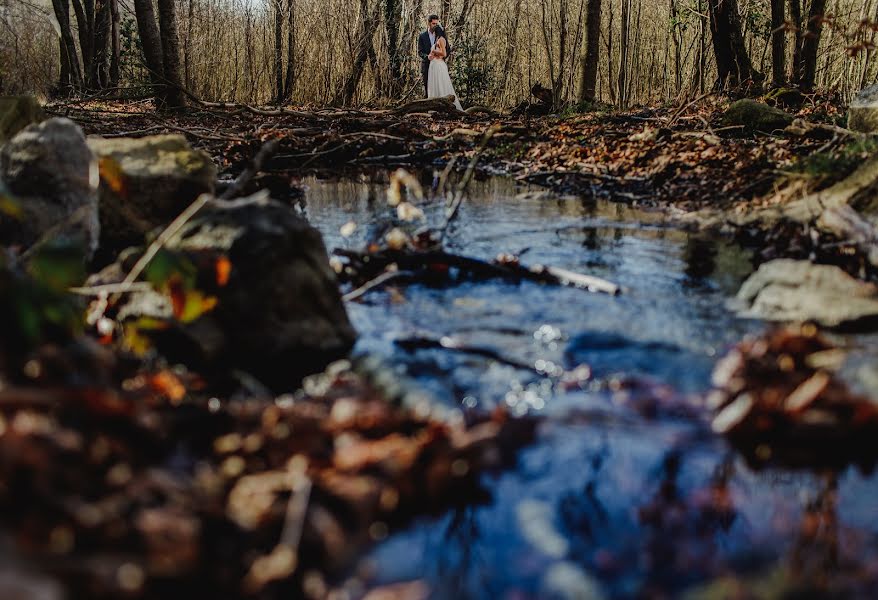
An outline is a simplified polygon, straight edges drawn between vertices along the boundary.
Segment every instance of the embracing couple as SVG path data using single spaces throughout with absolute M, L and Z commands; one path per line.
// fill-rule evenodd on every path
M 422 61 L 422 72 L 427 98 L 443 97 L 451 95 L 455 97 L 455 105 L 459 111 L 463 109 L 452 84 L 447 64 L 445 60 L 449 53 L 451 48 L 444 30 L 439 23 L 439 17 L 431 14 L 428 18 L 428 29 L 421 34 L 418 41 L 418 53 Z

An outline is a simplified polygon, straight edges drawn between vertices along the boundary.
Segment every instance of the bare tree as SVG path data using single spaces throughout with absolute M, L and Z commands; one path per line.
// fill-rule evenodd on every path
M 76 89 L 82 86 L 82 73 L 71 29 L 70 16 L 70 5 L 68 0 L 52 0 L 53 9 L 60 28 L 61 78 L 59 82 L 61 90 L 72 87 Z
M 785 63 L 786 56 L 785 23 L 785 0 L 771 0 L 772 53 L 772 84 L 779 87 L 783 86 L 786 80 Z
M 797 82 L 801 88 L 807 91 L 812 90 L 815 80 L 818 49 L 822 33 L 826 0 L 812 0 L 800 56 L 801 63 L 797 68 L 798 77 Z
M 286 103 L 291 99 L 295 82 L 296 71 L 295 68 L 295 20 L 296 4 L 295 0 L 287 0 L 287 65 L 284 86 L 283 99 Z
M 161 105 L 164 100 L 164 91 L 165 83 L 161 40 L 155 14 L 152 0 L 133 0 L 138 30 L 145 61 L 157 100 Z
M 284 87 L 283 40 L 284 13 L 282 0 L 273 0 L 273 5 L 275 18 L 274 37 L 274 69 L 276 86 L 275 97 L 275 102 L 279 105 L 283 102 L 284 94 Z
M 583 60 L 583 77 L 580 98 L 581 102 L 594 101 L 596 97 L 596 87 L 599 67 L 600 51 L 601 9 L 601 0 L 588 0 L 587 16 L 586 50 Z
M 753 67 L 744 42 L 737 0 L 708 0 L 708 4 L 717 70 L 717 78 L 716 87 L 720 89 L 737 86 L 749 80 L 760 80 L 761 76 Z
M 183 107 L 187 104 L 183 91 L 180 52 L 175 5 L 174 0 L 158 0 L 158 9 L 163 65 L 163 74 L 166 84 L 165 88 L 164 101 L 166 107 L 171 108 Z

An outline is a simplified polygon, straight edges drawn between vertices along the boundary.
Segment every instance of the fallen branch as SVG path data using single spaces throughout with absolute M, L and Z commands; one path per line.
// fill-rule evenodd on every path
M 585 275 L 559 268 L 540 265 L 529 267 L 515 263 L 492 263 L 470 257 L 452 254 L 442 250 L 419 251 L 386 249 L 373 253 L 366 253 L 344 249 L 335 249 L 334 254 L 348 259 L 361 276 L 369 277 L 372 281 L 366 284 L 368 288 L 363 293 L 376 289 L 386 282 L 377 280 L 390 265 L 395 265 L 401 271 L 431 270 L 435 272 L 454 268 L 472 277 L 489 279 L 493 278 L 517 281 L 528 281 L 573 287 L 588 291 L 617 295 L 622 291 L 620 286 L 611 282 L 597 277 Z
M 421 336 L 413 337 L 395 340 L 394 344 L 409 352 L 421 349 L 439 349 L 446 350 L 483 357 L 514 368 L 531 372 L 541 374 L 533 365 L 505 357 L 501 354 L 489 348 L 465 345 L 451 337 L 447 336 L 436 338 Z
M 454 104 L 455 97 L 452 95 L 439 98 L 418 99 L 410 102 L 398 108 L 394 109 L 390 112 L 397 115 L 404 115 L 412 113 L 424 113 L 432 111 L 456 115 L 461 115 Z

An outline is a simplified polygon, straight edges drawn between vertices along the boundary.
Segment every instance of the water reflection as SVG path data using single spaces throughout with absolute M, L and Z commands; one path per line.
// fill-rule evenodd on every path
M 529 283 L 465 282 L 446 288 L 417 285 L 377 293 L 348 308 L 361 336 L 357 351 L 380 355 L 448 405 L 488 409 L 497 405 L 549 415 L 536 444 L 523 451 L 515 470 L 488 479 L 492 500 L 399 531 L 371 552 L 369 584 L 424 579 L 438 598 L 610 597 L 614 598 L 733 597 L 745 589 L 770 598 L 808 588 L 866 598 L 869 583 L 878 583 L 878 478 L 847 470 L 832 474 L 777 469 L 755 472 L 695 417 L 687 399 L 707 388 L 716 355 L 761 324 L 738 320 L 723 307 L 750 269 L 750 256 L 738 247 L 672 228 L 661 215 L 610 202 L 555 197 L 508 180 L 476 181 L 447 240 L 451 249 L 481 258 L 528 249 L 522 260 L 593 274 L 621 284 L 627 292 L 616 298 Z M 362 244 L 375 214 L 382 211 L 385 183 L 309 180 L 306 213 L 325 235 L 328 247 Z M 441 339 L 448 336 L 459 346 L 486 352 L 468 352 L 404 343 L 417 338 Z M 431 225 L 442 220 L 442 198 L 429 197 L 421 204 Z M 569 371 L 588 364 L 575 386 L 549 374 L 556 364 Z M 339 235 L 339 227 L 352 220 L 361 225 L 349 240 Z M 429 188 L 433 173 L 421 176 Z

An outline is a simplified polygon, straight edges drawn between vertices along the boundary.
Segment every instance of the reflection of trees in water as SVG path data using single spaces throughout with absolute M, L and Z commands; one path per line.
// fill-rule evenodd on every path
M 686 241 L 684 248 L 684 259 L 686 263 L 685 273 L 693 284 L 711 276 L 716 269 L 716 263 L 717 251 L 716 246 L 713 242 L 697 236 L 689 236 Z
M 875 554 L 877 540 L 870 535 L 864 540 L 871 548 L 857 548 L 857 535 L 845 534 L 845 527 L 839 522 L 838 513 L 839 501 L 838 472 L 829 470 L 819 474 L 819 487 L 811 497 L 805 500 L 800 526 L 791 550 L 788 561 L 793 590 L 789 594 L 806 593 L 812 597 L 874 598 L 878 592 L 878 558 Z
M 819 589 L 827 589 L 833 574 L 838 572 L 839 562 L 839 527 L 837 513 L 838 490 L 837 485 L 837 474 L 829 472 L 821 476 L 821 485 L 814 497 L 807 500 L 804 507 L 801 524 L 790 555 L 790 567 L 792 578 L 807 580 Z
M 644 529 L 641 545 L 641 560 L 645 567 L 645 595 L 678 589 L 719 571 L 719 556 L 718 537 L 728 531 L 738 516 L 731 499 L 729 483 L 734 471 L 732 458 L 728 457 L 719 465 L 706 485 L 687 492 L 680 487 L 678 481 L 684 454 L 677 450 L 672 450 L 664 457 L 659 486 L 652 498 L 638 510 L 639 521 Z
M 443 588 L 441 596 L 461 599 L 470 598 L 475 591 L 487 597 L 500 597 L 499 591 L 496 595 L 489 593 L 491 582 L 489 561 L 482 555 L 481 533 L 478 523 L 478 507 L 467 506 L 457 509 L 450 515 L 450 519 L 441 537 L 443 548 L 433 553 L 436 558 L 435 567 L 437 576 L 435 580 L 442 582 Z

